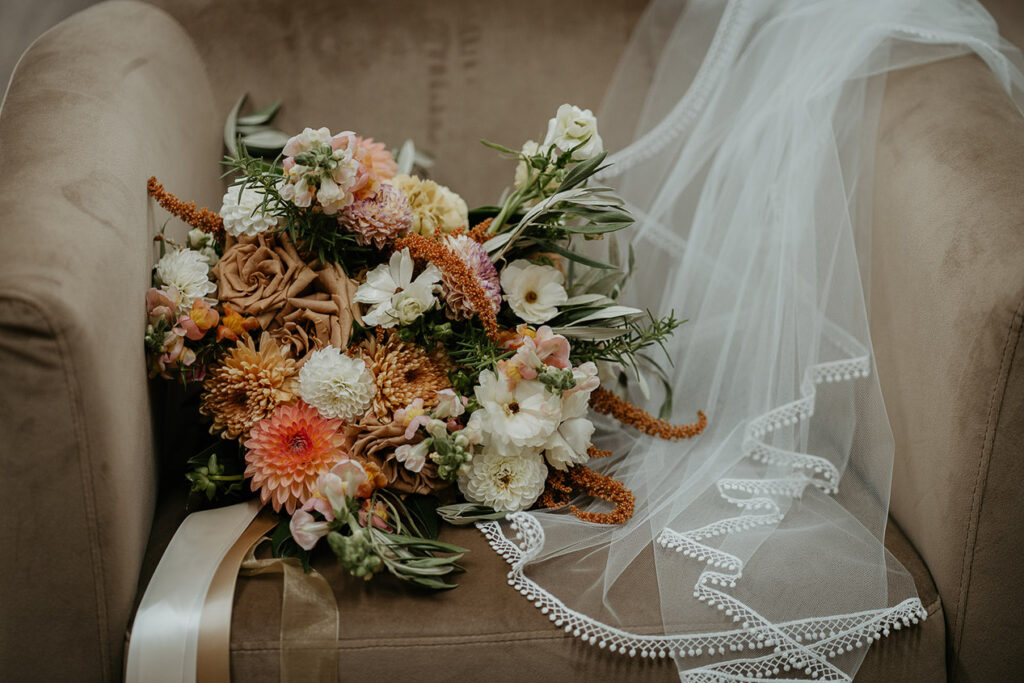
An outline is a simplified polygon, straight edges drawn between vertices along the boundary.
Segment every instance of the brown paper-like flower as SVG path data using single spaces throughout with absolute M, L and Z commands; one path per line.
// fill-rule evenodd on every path
M 351 301 L 358 284 L 346 276 L 338 264 L 324 265 L 315 260 L 306 263 L 284 234 L 268 235 L 262 234 L 230 242 L 214 270 L 218 283 L 218 297 L 244 314 L 256 317 L 263 328 L 282 344 L 290 345 L 296 357 L 300 359 L 311 351 L 329 345 L 343 349 L 347 346 L 353 329 L 353 321 L 361 321 L 357 305 Z
M 251 337 L 241 341 L 223 357 L 204 382 L 199 412 L 213 418 L 211 433 L 220 433 L 226 438 L 237 438 L 247 434 L 255 424 L 272 415 L 277 407 L 294 400 L 298 388 L 296 362 L 265 332 L 257 349 Z
M 447 376 L 452 365 L 441 349 L 429 354 L 422 347 L 400 341 L 392 331 L 381 341 L 369 341 L 364 348 L 367 363 L 373 372 L 378 391 L 372 405 L 373 411 L 382 420 L 389 421 L 394 411 L 405 408 L 418 398 L 423 399 L 425 408 L 433 407 L 438 402 L 437 391 L 451 386 Z
M 364 463 L 371 462 L 378 467 L 387 479 L 389 489 L 403 493 L 418 494 L 436 494 L 450 487 L 451 483 L 440 478 L 435 464 L 428 460 L 419 472 L 413 472 L 396 459 L 395 450 L 399 445 L 420 443 L 424 437 L 418 433 L 410 440 L 404 438 L 405 426 L 392 422 L 383 423 L 372 415 L 368 415 L 357 423 L 345 426 L 345 430 L 348 441 L 352 443 L 348 453 L 349 457 Z

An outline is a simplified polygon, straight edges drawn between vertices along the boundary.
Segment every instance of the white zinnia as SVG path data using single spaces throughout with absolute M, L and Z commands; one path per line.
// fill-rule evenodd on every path
M 233 185 L 223 196 L 220 214 L 224 222 L 225 231 L 235 237 L 246 236 L 254 236 L 277 226 L 278 222 L 277 218 L 264 212 L 261 208 L 266 194 L 260 189 L 250 186 L 243 189 L 238 185 Z
M 367 273 L 366 282 L 359 286 L 353 298 L 357 302 L 371 305 L 370 310 L 363 315 L 364 325 L 371 326 L 392 327 L 398 323 L 407 325 L 435 304 L 436 284 L 441 280 L 441 272 L 432 264 L 428 264 L 421 274 L 413 280 L 414 263 L 408 248 L 394 253 L 387 264 L 381 264 Z
M 518 259 L 507 266 L 501 273 L 500 283 L 506 299 L 515 314 L 528 323 L 543 324 L 559 313 L 557 308 L 569 299 L 563 286 L 564 278 L 561 272 L 551 266 L 533 264 L 523 259 Z
M 481 408 L 472 414 L 467 428 L 471 434 L 480 433 L 485 441 L 502 447 L 513 446 L 518 448 L 543 446 L 561 422 L 561 399 L 546 388 L 541 382 L 520 380 L 511 391 L 506 377 L 485 369 L 479 376 L 479 382 L 474 391 Z
M 550 119 L 547 134 L 543 143 L 543 147 L 554 145 L 563 152 L 567 152 L 587 140 L 585 144 L 574 152 L 572 158 L 577 161 L 586 159 L 599 155 L 603 150 L 603 143 L 597 131 L 597 119 L 589 109 L 583 110 L 573 105 L 563 104 L 558 109 L 555 118 Z
M 338 418 L 348 421 L 362 416 L 369 407 L 376 392 L 373 374 L 361 358 L 351 358 L 345 355 L 336 347 L 329 346 L 310 354 L 299 372 L 299 395 L 307 403 L 315 408 L 326 418 Z
M 194 300 L 205 297 L 216 290 L 216 285 L 209 279 L 209 265 L 204 255 L 196 251 L 188 249 L 175 249 L 167 252 L 155 265 L 155 275 L 158 285 L 165 287 L 175 287 L 180 294 L 179 307 L 190 309 Z
M 484 453 L 474 457 L 468 472 L 459 479 L 459 488 L 468 500 L 490 506 L 496 510 L 510 512 L 523 510 L 533 504 L 544 490 L 547 470 L 542 457 L 535 450 L 512 454 L 490 449 Z

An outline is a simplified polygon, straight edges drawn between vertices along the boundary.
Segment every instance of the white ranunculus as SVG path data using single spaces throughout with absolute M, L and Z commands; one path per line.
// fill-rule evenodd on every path
M 353 300 L 360 303 L 368 304 L 372 307 L 363 316 L 364 325 L 371 326 L 392 327 L 399 323 L 406 324 L 433 305 L 435 286 L 441 279 L 441 272 L 432 264 L 428 264 L 421 274 L 413 280 L 414 264 L 408 248 L 394 253 L 388 263 L 379 265 L 367 273 L 366 281 L 358 287 Z M 425 301 L 425 292 L 429 292 L 430 304 L 422 307 Z M 401 296 L 409 289 L 413 289 L 413 295 Z M 396 304 L 403 307 L 403 314 L 396 309 Z M 416 315 L 409 317 L 417 309 Z
M 564 153 L 587 141 L 573 153 L 572 159 L 579 161 L 596 156 L 603 151 L 603 143 L 597 131 L 597 119 L 589 109 L 583 110 L 573 105 L 563 104 L 558 109 L 555 118 L 550 119 L 547 133 L 543 143 L 544 148 L 553 145 Z
M 481 408 L 473 413 L 470 419 L 470 434 L 480 433 L 486 442 L 503 447 L 510 445 L 518 448 L 542 446 L 556 429 L 561 420 L 561 399 L 550 391 L 539 381 L 520 381 L 510 390 L 507 378 L 488 369 L 479 374 L 479 382 L 474 391 Z
M 262 190 L 251 186 L 241 189 L 239 185 L 234 185 L 227 190 L 222 199 L 220 214 L 223 219 L 226 232 L 235 237 L 257 235 L 277 226 L 278 219 L 262 210 L 265 195 Z M 276 205 L 270 202 L 268 208 Z
M 523 510 L 533 504 L 544 490 L 547 471 L 543 458 L 536 450 L 505 451 L 498 449 L 489 449 L 474 457 L 467 473 L 460 477 L 459 488 L 468 500 L 490 506 L 496 510 L 511 512 Z
M 179 309 L 191 309 L 194 300 L 203 298 L 216 291 L 216 284 L 209 279 L 209 265 L 205 256 L 199 252 L 189 249 L 171 249 L 157 263 L 155 267 L 155 277 L 159 286 L 176 288 L 180 294 Z
M 436 301 L 433 285 L 421 282 L 413 282 L 409 286 L 394 294 L 391 303 L 400 324 L 406 325 L 411 323 L 433 306 Z
M 588 450 L 595 427 L 591 421 L 584 417 L 566 419 L 549 438 L 544 448 L 544 453 L 548 463 L 557 470 L 564 470 L 575 464 L 583 464 L 589 460 Z
M 506 299 L 515 314 L 528 323 L 543 324 L 558 314 L 558 306 L 563 304 L 569 299 L 563 286 L 564 278 L 561 272 L 551 266 L 533 264 L 523 259 L 519 259 L 506 266 L 500 277 L 500 283 Z
M 335 347 L 329 346 L 309 354 L 299 373 L 299 396 L 307 403 L 318 410 L 323 417 L 332 419 L 338 418 L 348 421 L 362 416 L 369 407 L 376 392 L 373 374 L 361 358 L 350 358 Z

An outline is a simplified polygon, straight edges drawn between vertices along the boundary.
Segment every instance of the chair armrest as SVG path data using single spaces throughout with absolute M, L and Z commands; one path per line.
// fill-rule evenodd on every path
M 142 340 L 145 326 L 144 296 L 153 256 L 152 236 L 163 220 L 146 199 L 146 179 L 153 173 L 182 196 L 208 201 L 216 200 L 220 118 L 203 64 L 187 34 L 162 10 L 137 2 L 107 2 L 75 15 L 40 37 L 19 61 L 0 111 L 0 164 L 6 170 L 0 188 L 0 477 L 5 522 L 0 528 L 0 680 L 119 680 L 123 643 L 154 508 L 157 479 Z

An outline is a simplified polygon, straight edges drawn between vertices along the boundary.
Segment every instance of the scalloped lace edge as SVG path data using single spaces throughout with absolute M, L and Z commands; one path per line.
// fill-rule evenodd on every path
M 852 678 L 828 660 L 928 618 L 920 598 L 911 598 L 889 608 L 773 624 L 744 603 L 723 591 L 734 586 L 742 578 L 743 562 L 739 557 L 704 544 L 703 540 L 780 522 L 785 515 L 775 497 L 799 498 L 808 485 L 830 494 L 837 492 L 840 473 L 833 463 L 819 456 L 781 449 L 765 442 L 763 437 L 774 430 L 794 425 L 813 416 L 817 384 L 868 377 L 871 367 L 866 348 L 837 326 L 825 332 L 837 346 L 852 356 L 842 360 L 820 363 L 808 368 L 801 383 L 801 397 L 758 416 L 747 424 L 742 448 L 745 456 L 759 462 L 790 468 L 790 475 L 769 479 L 723 478 L 716 483 L 721 497 L 741 510 L 738 516 L 725 518 L 699 528 L 681 532 L 666 528 L 656 537 L 657 545 L 707 564 L 694 587 L 693 597 L 723 612 L 739 625 L 732 630 L 669 636 L 638 635 L 607 625 L 571 609 L 524 574 L 524 567 L 539 554 L 545 543 L 543 528 L 534 515 L 524 512 L 510 513 L 507 518 L 520 544 L 508 540 L 497 521 L 476 523 L 494 550 L 511 564 L 507 582 L 528 599 L 557 626 L 588 643 L 627 655 L 655 658 L 696 656 L 772 648 L 772 654 L 711 664 L 680 673 L 684 680 L 696 683 L 756 683 L 776 679 L 782 672 L 799 671 L 817 680 L 850 682 Z

